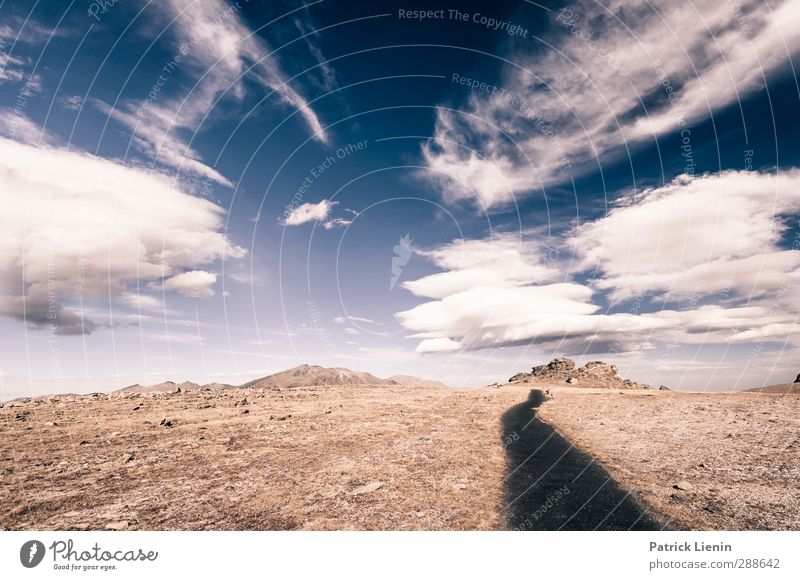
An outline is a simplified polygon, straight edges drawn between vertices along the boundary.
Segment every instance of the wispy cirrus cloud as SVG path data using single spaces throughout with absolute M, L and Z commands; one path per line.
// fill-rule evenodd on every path
M 429 174 L 450 201 L 471 200 L 488 207 L 510 203 L 516 196 L 567 181 L 569 177 L 592 171 L 669 132 L 677 133 L 761 89 L 765 80 L 787 71 L 791 57 L 800 53 L 800 4 L 789 0 L 775 1 L 769 9 L 759 0 L 751 0 L 735 3 L 679 3 L 662 0 L 644 3 L 618 0 L 605 5 L 587 0 L 550 12 L 551 26 L 544 38 L 550 44 L 535 52 L 510 51 L 498 87 L 504 89 L 493 96 L 474 90 L 460 113 L 441 109 L 437 115 L 434 139 L 423 147 L 423 158 L 432 170 Z
M 31 19 L 24 19 L 13 16 L 6 16 L 5 21 L 0 26 L 0 84 L 9 83 L 20 83 L 24 81 L 26 86 L 25 90 L 31 93 L 39 92 L 41 88 L 41 76 L 32 73 L 33 59 L 23 53 L 30 47 L 41 45 L 53 36 L 63 36 L 67 32 L 49 28 Z
M 215 169 L 206 164 L 186 138 L 204 129 L 209 113 L 222 101 L 243 101 L 247 93 L 248 80 L 274 93 L 276 99 L 296 110 L 316 140 L 325 143 L 328 137 L 317 116 L 301 93 L 290 84 L 278 61 L 278 57 L 260 36 L 249 29 L 239 13 L 240 8 L 220 0 L 167 0 L 159 5 L 158 14 L 173 40 L 174 56 L 157 78 L 159 89 L 157 98 L 126 101 L 114 107 L 102 102 L 96 102 L 100 109 L 131 130 L 133 139 L 139 149 L 162 164 L 228 186 L 233 184 Z M 195 83 L 189 90 L 171 92 L 161 87 L 178 68 L 182 74 L 192 77 Z

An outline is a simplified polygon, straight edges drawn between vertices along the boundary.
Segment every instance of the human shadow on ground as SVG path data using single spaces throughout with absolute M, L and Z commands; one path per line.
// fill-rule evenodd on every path
M 658 516 L 648 513 L 624 490 L 620 488 L 605 469 L 558 434 L 554 428 L 536 417 L 536 409 L 546 400 L 541 390 L 532 390 L 527 401 L 509 409 L 502 417 L 503 439 L 508 459 L 504 512 L 510 529 L 519 530 L 662 530 Z

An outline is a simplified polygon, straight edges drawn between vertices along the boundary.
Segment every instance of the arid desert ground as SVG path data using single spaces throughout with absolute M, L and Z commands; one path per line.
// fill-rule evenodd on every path
M 6 403 L 0 410 L 0 529 L 114 530 L 338 530 L 649 529 L 800 529 L 800 396 L 768 393 L 693 394 L 667 391 L 514 383 L 501 386 L 466 389 L 390 384 L 363 384 L 113 393 L 84 396 L 66 395 Z

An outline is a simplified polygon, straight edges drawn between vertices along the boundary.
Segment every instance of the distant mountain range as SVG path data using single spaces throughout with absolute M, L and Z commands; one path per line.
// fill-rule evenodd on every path
M 447 387 L 449 386 L 439 381 L 419 378 L 414 376 L 406 375 L 395 375 L 387 379 L 405 386 L 416 387 Z
M 186 391 L 201 389 L 259 388 L 289 388 L 313 386 L 340 385 L 408 386 L 431 387 L 448 387 L 444 383 L 406 375 L 398 375 L 385 379 L 380 378 L 366 372 L 355 371 L 339 367 L 328 368 L 320 366 L 304 364 L 290 369 L 250 381 L 240 385 L 213 383 L 201 385 L 191 382 L 176 383 L 169 381 L 153 385 L 144 386 L 137 384 L 120 389 L 115 392 L 135 392 L 144 393 Z

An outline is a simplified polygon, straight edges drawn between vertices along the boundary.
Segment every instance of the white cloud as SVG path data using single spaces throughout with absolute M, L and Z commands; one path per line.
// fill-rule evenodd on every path
M 333 229 L 337 227 L 344 227 L 352 223 L 352 220 L 349 220 L 341 218 L 335 218 L 330 220 L 323 223 L 323 227 L 327 230 Z
M 459 342 L 453 340 L 449 338 L 433 338 L 424 340 L 416 347 L 416 352 L 426 353 L 445 352 L 453 352 L 463 350 L 463 345 Z
M 185 296 L 192 297 L 210 297 L 214 296 L 213 286 L 216 282 L 217 278 L 216 274 L 201 270 L 193 270 L 178 274 L 166 279 L 163 285 L 166 290 L 171 290 L 176 291 Z
M 76 95 L 67 96 L 63 95 L 57 101 L 65 108 L 72 111 L 78 111 L 82 109 L 83 103 L 83 97 Z
M 611 210 L 607 216 L 579 227 L 575 240 L 575 248 L 584 261 L 584 269 L 599 267 L 603 276 L 596 281 L 597 288 L 614 290 L 614 297 L 627 298 L 642 293 L 668 293 L 674 298 L 720 294 L 754 298 L 793 284 L 792 277 L 800 266 L 800 252 L 780 248 L 779 241 L 787 229 L 786 218 L 792 214 L 800 214 L 800 170 L 795 169 L 775 174 L 732 171 L 692 178 L 684 176 L 665 186 L 645 191 L 634 201 L 625 198 L 622 206 Z
M 132 168 L 86 154 L 52 148 L 38 148 L 0 138 L 0 190 L 8 192 L 0 216 L 0 314 L 26 320 L 31 326 L 43 326 L 55 320 L 64 335 L 92 331 L 94 323 L 76 314 L 69 305 L 79 298 L 88 300 L 128 296 L 139 281 L 155 282 L 221 259 L 242 257 L 247 251 L 235 245 L 219 231 L 223 225 L 224 210 L 207 200 L 183 193 L 172 180 L 160 174 Z
M 339 316 L 334 318 L 334 322 L 338 324 L 345 324 L 349 322 L 353 322 L 371 324 L 379 325 L 380 323 L 368 318 L 355 316 Z
M 147 310 L 159 312 L 163 312 L 165 309 L 163 302 L 156 297 L 141 293 L 141 292 L 132 291 L 130 292 L 126 292 L 120 295 L 119 300 L 124 304 L 138 310 Z
M 480 286 L 491 280 L 493 286 L 515 286 L 560 280 L 563 276 L 558 267 L 558 251 L 555 247 L 546 245 L 531 233 L 522 236 L 505 233 L 499 233 L 488 239 L 470 240 L 457 240 L 430 251 L 416 251 L 445 271 L 416 280 L 404 282 L 402 286 L 419 296 L 439 298 Z
M 685 3 L 662 0 L 644 3 L 621 0 L 604 4 L 588 0 L 571 4 L 567 12 L 552 11 L 550 27 L 544 38 L 551 44 L 533 52 L 526 49 L 510 54 L 498 87 L 508 93 L 471 93 L 461 113 L 439 110 L 433 140 L 422 149 L 429 168 L 428 177 L 443 187 L 447 200 L 472 199 L 486 206 L 509 203 L 516 196 L 569 180 L 569 176 L 597 170 L 598 164 L 626 155 L 629 150 L 651 142 L 654 136 L 679 132 L 762 88 L 764 81 L 786 70 L 790 57 L 800 53 L 800 4 L 791 0 L 776 0 L 768 10 L 760 0 L 745 0 L 734 5 L 725 2 Z M 680 150 L 660 152 L 681 160 Z
M 2 68 L 0 68 L 0 83 L 7 82 L 20 82 L 25 76 L 25 72 L 22 67 L 28 64 L 27 60 L 13 56 L 0 50 L 0 62 L 2 62 Z
M 56 141 L 46 130 L 36 123 L 31 120 L 22 110 L 13 108 L 4 107 L 0 107 L 0 132 L 3 136 L 18 142 L 29 144 L 52 144 Z
M 174 55 L 154 77 L 154 87 L 159 87 L 154 97 L 143 94 L 141 100 L 127 101 L 115 107 L 96 101 L 100 109 L 133 131 L 132 137 L 138 148 L 164 165 L 206 178 L 227 186 L 233 185 L 215 169 L 205 164 L 198 152 L 187 143 L 181 133 L 195 133 L 203 129 L 210 111 L 222 100 L 243 100 L 246 94 L 246 79 L 250 79 L 273 92 L 278 99 L 296 110 L 318 142 L 327 142 L 327 136 L 314 112 L 303 97 L 291 86 L 271 50 L 259 36 L 250 30 L 240 16 L 236 7 L 221 0 L 168 0 L 158 5 L 159 15 L 175 37 Z M 185 74 L 195 75 L 196 83 L 189 93 L 174 97 L 167 96 L 170 83 L 177 84 L 176 69 Z
M 283 224 L 287 226 L 295 226 L 314 221 L 323 221 L 327 219 L 332 209 L 338 202 L 332 202 L 329 200 L 323 200 L 316 204 L 307 203 L 291 208 L 287 213 L 285 218 Z
M 26 49 L 31 46 L 40 45 L 51 37 L 64 35 L 64 32 L 45 27 L 30 19 L 23 20 L 17 17 L 10 17 L 6 15 L 6 22 L 0 25 L 0 84 L 25 82 L 20 94 L 25 97 L 41 92 L 42 88 L 40 74 L 31 74 L 28 70 L 34 62 L 30 57 L 20 55 L 20 49 Z M 11 54 L 16 50 L 17 54 Z
M 644 192 L 637 198 L 625 198 L 608 215 L 578 227 L 559 240 L 537 241 L 535 231 L 519 235 L 504 234 L 481 240 L 456 241 L 421 253 L 444 271 L 402 284 L 416 295 L 432 299 L 395 316 L 414 338 L 422 339 L 417 348 L 420 353 L 537 344 L 577 353 L 651 349 L 663 344 L 726 344 L 786 341 L 794 348 L 800 341 L 796 329 L 800 313 L 800 301 L 793 290 L 800 285 L 800 234 L 787 243 L 788 216 L 800 214 L 800 169 L 773 175 L 737 171 L 691 178 L 683 176 L 669 185 Z M 578 260 L 548 259 L 553 249 L 574 248 Z M 634 299 L 635 307 L 619 302 L 623 299 Z
M 549 340 L 577 332 L 585 332 L 591 316 L 600 309 L 591 302 L 592 290 L 583 285 L 563 283 L 540 286 L 496 286 L 487 281 L 485 285 L 457 291 L 438 300 L 425 303 L 396 315 L 404 327 L 416 333 L 419 338 L 432 339 L 419 344 L 418 352 L 432 347 L 440 351 L 445 344 L 455 348 L 455 343 L 468 350 L 542 340 Z

